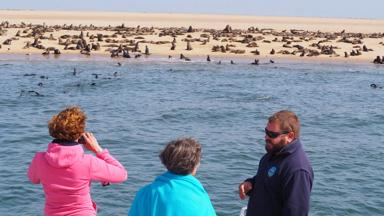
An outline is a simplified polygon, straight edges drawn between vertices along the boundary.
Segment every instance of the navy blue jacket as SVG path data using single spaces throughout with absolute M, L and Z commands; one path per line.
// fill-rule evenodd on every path
M 249 193 L 250 196 L 247 209 L 247 216 L 305 216 L 309 213 L 310 195 L 314 176 L 312 168 L 299 140 L 297 139 L 277 152 L 265 154 L 260 161 L 257 174 L 252 178 L 245 180 L 252 183 L 253 188 Z

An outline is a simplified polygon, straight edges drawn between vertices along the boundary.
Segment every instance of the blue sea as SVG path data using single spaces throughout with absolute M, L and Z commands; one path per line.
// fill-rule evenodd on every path
M 243 60 L 233 66 L 223 59 L 222 63 L 200 61 L 184 62 L 159 58 L 139 60 L 112 60 L 108 58 L 35 58 L 22 56 L 14 57 L 2 55 L 0 59 L 0 181 L 0 216 L 25 215 L 44 215 L 44 195 L 41 185 L 34 185 L 29 182 L 26 173 L 29 164 L 36 151 L 44 151 L 51 140 L 47 128 L 47 121 L 60 110 L 69 105 L 80 105 L 88 115 L 87 130 L 94 133 L 103 148 L 107 148 L 128 170 L 129 176 L 127 181 L 121 184 L 103 187 L 98 183 L 92 184 L 92 197 L 98 203 L 99 215 L 126 215 L 138 189 L 151 181 L 165 170 L 158 158 L 159 153 L 168 141 L 180 137 L 193 137 L 199 140 L 203 149 L 202 161 L 197 176 L 207 190 L 218 215 L 237 216 L 247 201 L 239 199 L 237 189 L 240 182 L 256 174 L 259 160 L 265 152 L 263 131 L 269 115 L 283 109 L 290 109 L 297 113 L 302 123 L 301 140 L 313 166 L 315 177 L 311 199 L 310 215 L 320 216 L 325 215 L 384 215 L 384 89 L 369 87 L 373 83 L 384 87 L 384 67 L 371 64 L 306 62 L 294 61 L 278 61 L 274 64 L 265 63 L 255 66 Z M 76 76 L 72 75 L 76 67 Z

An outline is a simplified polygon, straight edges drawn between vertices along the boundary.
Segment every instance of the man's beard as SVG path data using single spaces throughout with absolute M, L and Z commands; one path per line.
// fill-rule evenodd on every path
M 272 153 L 280 151 L 286 144 L 284 140 L 280 140 L 280 142 L 279 142 L 275 144 L 274 144 L 268 139 L 265 140 L 266 143 L 265 148 L 268 153 Z

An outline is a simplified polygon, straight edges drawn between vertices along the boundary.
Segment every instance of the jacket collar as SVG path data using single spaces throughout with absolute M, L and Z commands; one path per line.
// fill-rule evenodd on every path
M 71 141 L 60 139 L 55 139 L 51 142 L 54 143 L 64 146 L 74 146 L 80 144 L 74 141 Z
M 164 182 L 177 181 L 184 181 L 189 182 L 195 185 L 201 189 L 204 190 L 203 187 L 196 177 L 190 174 L 186 175 L 182 175 L 176 174 L 170 171 L 166 171 L 161 175 L 156 178 L 156 181 Z
M 301 147 L 301 144 L 299 139 L 295 139 L 290 143 L 279 150 L 271 154 L 271 158 L 282 156 L 288 155 L 294 153 L 297 149 Z

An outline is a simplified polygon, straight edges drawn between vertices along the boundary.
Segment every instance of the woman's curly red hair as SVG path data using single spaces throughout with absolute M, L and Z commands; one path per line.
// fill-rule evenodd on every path
M 76 106 L 70 106 L 63 110 L 58 114 L 53 116 L 48 123 L 49 133 L 53 138 L 69 141 L 74 141 L 78 139 L 85 130 L 86 116 L 84 112 L 82 111 L 80 107 Z

